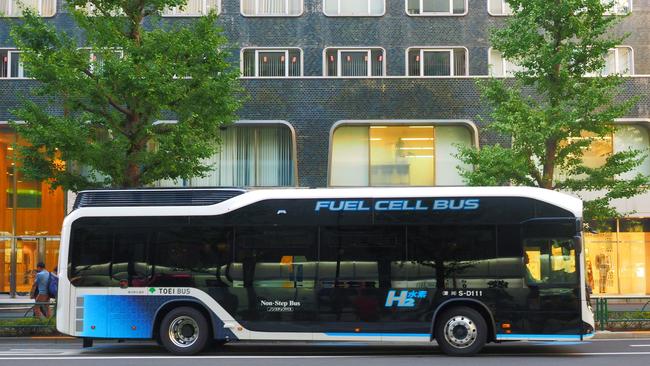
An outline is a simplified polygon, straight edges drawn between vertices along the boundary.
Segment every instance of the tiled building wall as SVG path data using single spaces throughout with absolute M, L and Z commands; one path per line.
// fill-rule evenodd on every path
M 322 12 L 322 0 L 305 0 L 304 14 L 298 17 L 265 18 L 245 17 L 240 14 L 239 1 L 223 0 L 220 21 L 234 47 L 301 47 L 304 52 L 304 74 L 308 78 L 292 79 L 247 79 L 242 81 L 252 97 L 240 112 L 241 119 L 262 120 L 286 120 L 296 129 L 298 147 L 298 171 L 301 186 L 327 186 L 328 151 L 331 128 L 339 120 L 431 119 L 467 119 L 479 125 L 480 144 L 507 143 L 506 139 L 492 135 L 484 130 L 484 123 L 479 117 L 488 114 L 477 93 L 476 82 L 480 79 L 470 77 L 487 74 L 488 30 L 506 18 L 487 15 L 487 0 L 469 0 L 469 14 L 458 17 L 410 17 L 405 14 L 403 0 L 387 0 L 387 11 L 383 17 L 327 17 Z M 398 78 L 354 79 L 329 79 L 311 78 L 322 76 L 323 48 L 334 46 L 378 46 L 386 48 L 387 76 L 403 76 L 405 72 L 405 49 L 412 46 L 465 46 L 469 52 L 469 78 L 420 79 Z M 630 32 L 631 36 L 626 43 L 635 49 L 636 74 L 650 74 L 650 5 L 647 0 L 635 0 L 633 14 L 617 26 L 616 32 Z M 19 104 L 21 99 L 36 82 L 28 80 L 0 80 L 0 121 L 12 118 L 10 110 Z M 650 77 L 635 77 L 626 80 L 624 96 L 641 96 L 640 103 L 627 117 L 650 118 Z M 59 12 L 49 21 L 64 29 L 74 29 L 69 16 L 59 3 Z M 10 47 L 12 43 L 8 36 L 9 20 L 0 19 L 0 47 Z M 166 18 L 170 21 L 192 21 L 188 19 Z

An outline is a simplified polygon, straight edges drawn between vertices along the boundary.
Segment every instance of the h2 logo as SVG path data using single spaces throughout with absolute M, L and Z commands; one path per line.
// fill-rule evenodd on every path
M 395 290 L 390 290 L 388 293 L 385 304 L 385 307 L 391 307 L 397 303 L 397 307 L 415 307 L 415 298 L 411 297 L 410 299 L 408 296 L 410 291 L 404 290 L 399 292 L 399 296 Z

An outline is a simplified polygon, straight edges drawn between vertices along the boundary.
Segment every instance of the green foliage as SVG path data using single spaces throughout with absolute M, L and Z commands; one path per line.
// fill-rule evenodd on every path
M 77 37 L 58 30 L 29 10 L 24 13 L 24 18 L 13 27 L 11 33 L 18 47 L 24 52 L 21 56 L 27 73 L 40 82 L 34 93 L 48 102 L 39 104 L 28 100 L 14 114 L 27 124 L 15 126 L 19 133 L 30 145 L 20 148 L 24 173 L 33 179 L 49 180 L 53 187 L 61 186 L 74 191 L 91 187 L 134 187 L 146 185 L 162 179 L 183 179 L 203 175 L 212 168 L 202 163 L 219 149 L 219 128 L 233 121 L 243 93 L 238 83 L 239 71 L 228 62 L 231 55 L 214 13 L 189 22 L 167 22 L 158 16 L 166 7 L 183 6 L 186 0 L 70 0 L 67 4 L 83 36 Z M 153 123 L 165 119 L 171 112 L 177 124 Z M 54 108 L 63 109 L 63 114 L 51 113 Z
M 626 36 L 612 36 L 612 27 L 620 21 L 621 16 L 604 15 L 614 5 L 596 0 L 507 0 L 515 14 L 507 19 L 504 27 L 492 30 L 490 38 L 494 48 L 502 53 L 503 57 L 521 66 L 521 71 L 515 72 L 512 80 L 492 79 L 478 83 L 483 99 L 492 109 L 488 129 L 512 139 L 511 146 L 486 146 L 479 151 L 469 148 L 460 148 L 458 156 L 464 163 L 473 165 L 473 170 L 461 170 L 462 175 L 470 185 L 522 185 L 569 191 L 580 195 L 589 191 L 603 192 L 598 199 L 585 202 L 585 218 L 590 219 L 612 218 L 620 215 L 610 205 L 612 199 L 632 197 L 646 190 L 650 177 L 640 175 L 630 178 L 628 172 L 641 164 L 646 155 L 640 151 L 625 151 L 613 153 L 601 168 L 589 168 L 583 164 L 582 157 L 594 141 L 611 137 L 615 129 L 613 121 L 624 116 L 636 104 L 636 99 L 620 101 L 619 90 L 623 80 L 620 75 L 601 76 L 609 49 L 622 43 Z

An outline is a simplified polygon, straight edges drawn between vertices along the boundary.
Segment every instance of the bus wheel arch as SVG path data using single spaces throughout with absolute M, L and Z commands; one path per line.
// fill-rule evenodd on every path
M 475 310 L 482 316 L 486 323 L 487 327 L 487 342 L 496 342 L 496 327 L 493 315 L 487 306 L 481 301 L 474 299 L 449 299 L 438 306 L 434 312 L 431 323 L 430 333 L 431 337 L 431 341 L 435 339 L 435 330 L 440 320 L 438 315 L 442 314 L 449 309 L 456 307 L 467 307 Z
M 158 309 L 154 317 L 152 332 L 152 338 L 160 344 L 160 328 L 162 321 L 169 312 L 180 307 L 187 307 L 192 308 L 200 312 L 205 318 L 207 320 L 209 333 L 209 340 L 213 339 L 215 325 L 213 317 L 207 307 L 202 302 L 184 299 L 182 300 L 172 300 L 165 303 Z

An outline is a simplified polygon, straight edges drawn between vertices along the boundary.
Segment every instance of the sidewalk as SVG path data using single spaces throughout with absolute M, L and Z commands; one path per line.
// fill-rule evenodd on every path
M 602 331 L 598 331 L 593 339 L 633 339 L 650 338 L 650 331 L 628 331 L 622 332 Z

